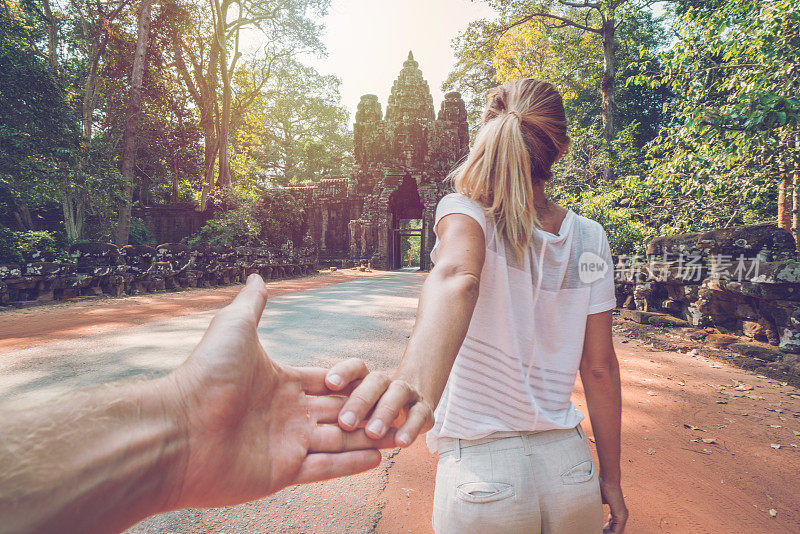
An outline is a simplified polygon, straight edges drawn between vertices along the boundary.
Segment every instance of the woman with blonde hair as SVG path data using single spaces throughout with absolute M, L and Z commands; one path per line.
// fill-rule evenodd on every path
M 406 447 L 424 430 L 431 452 L 438 452 L 433 523 L 436 533 L 564 533 L 623 532 L 628 515 L 620 486 L 620 373 L 610 334 L 615 300 L 611 250 L 602 226 L 548 200 L 543 186 L 552 177 L 551 166 L 563 156 L 570 144 L 562 98 L 551 84 L 530 78 L 500 86 L 493 92 L 469 157 L 452 174 L 455 192 L 441 199 L 435 217 L 436 244 L 431 254 L 434 265 L 423 286 L 416 321 L 399 369 L 393 376 L 372 372 L 355 389 L 340 413 L 339 424 L 349 430 L 365 423 L 367 435 L 375 439 L 394 431 L 396 445 Z M 584 416 L 569 399 L 580 371 L 600 463 L 597 471 L 581 422 Z M 363 362 L 353 360 L 336 365 L 328 374 L 328 386 L 336 390 L 363 373 Z M 602 502 L 610 505 L 610 514 L 604 527 Z

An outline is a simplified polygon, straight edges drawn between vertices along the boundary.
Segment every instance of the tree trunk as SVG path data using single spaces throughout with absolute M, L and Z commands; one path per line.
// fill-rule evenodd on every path
M 787 190 L 789 186 L 785 173 L 782 173 L 782 179 L 779 185 L 778 200 L 778 227 L 785 230 L 790 231 L 792 230 L 792 218 L 793 206 L 791 194 L 787 194 Z
M 123 203 L 120 208 L 115 240 L 117 246 L 126 245 L 129 239 L 133 189 L 138 136 L 138 128 L 140 120 L 144 70 L 149 41 L 149 35 L 151 15 L 151 0 L 142 0 L 139 11 L 137 37 L 137 41 L 132 71 L 132 84 L 125 129 L 123 136 L 123 153 L 121 167 L 121 173 L 125 182 L 123 193 Z
M 229 129 L 224 117 L 224 111 L 220 126 L 220 136 L 218 142 L 219 149 L 218 184 L 221 188 L 226 189 L 230 187 L 232 183 L 232 180 L 228 150 L 229 140 Z M 225 106 L 223 104 L 223 111 Z
M 45 20 L 47 24 L 48 42 L 48 53 L 47 51 L 48 62 L 55 75 L 60 78 L 60 69 L 59 69 L 57 52 L 58 48 L 58 19 L 53 15 L 49 0 L 43 0 L 42 5 Z
M 177 155 L 173 153 L 171 156 L 172 189 L 171 203 L 179 203 L 179 167 Z
M 787 231 L 792 232 L 792 221 L 794 208 L 793 203 L 793 197 L 791 193 L 791 187 L 788 174 L 788 169 L 785 155 L 780 159 L 779 172 L 780 180 L 778 192 L 778 227 Z M 781 144 L 784 152 L 788 152 L 788 139 Z
M 13 213 L 20 227 L 24 230 L 35 230 L 33 220 L 28 207 L 26 203 L 22 202 L 17 204 Z
M 200 204 L 196 210 L 203 212 L 207 207 L 208 200 L 215 187 L 215 172 L 214 174 L 217 152 L 217 142 L 215 126 L 212 119 L 211 122 L 203 125 L 204 137 L 204 170 Z
M 86 201 L 84 193 L 80 190 L 76 192 L 70 190 L 69 186 L 62 191 L 62 204 L 68 241 L 72 243 L 81 238 L 83 227 Z
M 616 64 L 615 20 L 611 18 L 602 22 L 601 34 L 603 43 L 603 53 L 604 57 L 603 72 L 600 85 L 601 103 L 601 114 L 603 125 L 603 132 L 606 143 L 606 149 L 610 155 L 611 143 L 615 136 L 614 121 L 615 99 Z M 609 182 L 613 177 L 613 167 L 609 162 L 604 169 L 604 179 Z
M 796 251 L 800 232 L 800 191 L 797 189 L 800 188 L 800 161 L 799 163 L 795 157 L 792 167 L 793 167 L 792 180 L 792 207 L 793 205 L 791 231 L 796 243 Z M 796 150 L 799 145 L 800 147 L 800 134 L 798 134 L 793 141 L 790 138 L 789 145 Z
M 224 190 L 230 187 L 232 181 L 228 151 L 231 120 L 232 92 L 232 80 L 234 67 L 238 50 L 234 49 L 234 58 L 232 64 L 228 65 L 228 51 L 224 46 L 220 48 L 219 61 L 222 86 L 222 109 L 219 117 L 218 132 L 218 156 L 219 160 L 218 169 L 218 185 Z M 225 37 L 225 23 L 227 19 L 228 2 L 223 2 L 219 15 L 219 20 L 218 39 Z M 238 49 L 238 30 L 236 30 L 236 41 Z M 240 18 L 241 16 L 241 3 L 240 5 Z
M 201 124 L 204 134 L 204 174 L 200 205 L 198 207 L 198 211 L 206 211 L 208 200 L 215 187 L 215 165 L 219 148 L 219 131 L 216 122 L 218 77 L 219 69 L 219 58 L 221 51 L 219 40 L 215 38 L 212 43 L 209 56 L 208 69 L 204 85 L 205 89 L 203 96 L 204 101 L 201 107 Z

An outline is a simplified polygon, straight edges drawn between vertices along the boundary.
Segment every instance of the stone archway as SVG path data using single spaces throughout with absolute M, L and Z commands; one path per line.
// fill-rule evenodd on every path
M 404 239 L 418 235 L 421 243 L 425 234 L 423 213 L 424 207 L 417 188 L 417 181 L 409 174 L 405 174 L 399 187 L 389 196 L 388 209 L 388 244 L 387 264 L 390 269 L 398 269 L 402 267 L 402 243 Z M 420 220 L 420 226 L 412 228 L 402 222 L 412 220 Z

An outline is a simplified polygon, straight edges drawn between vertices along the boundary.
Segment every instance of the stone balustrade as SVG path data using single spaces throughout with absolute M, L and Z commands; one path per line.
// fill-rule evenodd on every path
M 643 322 L 672 326 L 712 327 L 723 334 L 733 343 L 751 340 L 753 344 L 739 348 L 767 361 L 798 360 L 786 353 L 800 354 L 800 264 L 797 260 L 796 244 L 790 233 L 771 224 L 762 224 L 706 232 L 657 237 L 648 244 L 646 258 L 617 256 L 615 268 L 617 301 L 625 317 Z
M 225 285 L 243 282 L 250 273 L 259 273 L 265 280 L 313 273 L 317 267 L 317 251 L 315 246 L 304 243 L 303 247 L 285 246 L 279 248 L 217 247 L 202 245 L 191 248 L 184 244 L 174 243 L 163 244 L 156 247 L 130 245 L 119 248 L 112 244 L 91 242 L 71 245 L 67 262 L 57 263 L 45 252 L 35 252 L 25 257 L 22 264 L 0 264 L 0 306 L 23 306 L 81 296 L 106 295 L 114 296 L 133 295 L 158 291 Z

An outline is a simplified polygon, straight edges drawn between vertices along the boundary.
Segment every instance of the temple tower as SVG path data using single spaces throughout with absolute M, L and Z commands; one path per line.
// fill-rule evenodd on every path
M 408 59 L 404 62 L 403 67 L 393 85 L 387 105 L 386 120 L 397 123 L 405 119 L 412 119 L 431 122 L 435 120 L 434 107 L 429 85 L 424 79 L 418 63 L 413 57 L 413 53 L 409 52 Z
M 315 187 L 309 210 L 313 238 L 319 243 L 321 259 L 371 261 L 376 268 L 391 269 L 400 267 L 401 241 L 414 232 L 421 237 L 421 269 L 430 269 L 429 255 L 434 243 L 433 224 L 436 204 L 448 191 L 446 176 L 467 152 L 469 140 L 466 109 L 460 94 L 456 92 L 447 93 L 437 116 L 429 87 L 412 53 L 410 52 L 392 87 L 384 117 L 378 96 L 371 94 L 362 96 L 357 109 L 354 127 L 354 151 L 356 166 L 352 177 L 324 179 Z M 406 223 L 410 220 L 422 220 L 422 227 L 409 230 Z

